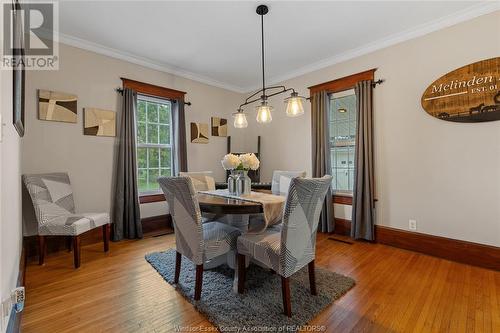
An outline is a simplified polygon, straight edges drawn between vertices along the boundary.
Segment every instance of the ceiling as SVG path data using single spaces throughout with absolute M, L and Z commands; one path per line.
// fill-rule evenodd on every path
M 64 1 L 59 4 L 60 19 L 59 26 L 61 42 L 130 61 L 150 67 L 239 92 L 248 92 L 261 85 L 260 42 L 260 18 L 254 11 L 259 2 L 227 1 L 177 1 Z M 346 2 L 323 1 L 267 1 L 270 11 L 265 17 L 266 73 L 269 83 L 274 83 L 411 38 L 493 11 L 498 3 L 486 2 L 441 1 L 386 1 Z

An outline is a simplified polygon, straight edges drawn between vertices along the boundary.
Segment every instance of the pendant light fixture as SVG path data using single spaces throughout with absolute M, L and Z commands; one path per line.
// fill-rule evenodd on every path
M 237 112 L 233 114 L 234 118 L 234 128 L 245 128 L 249 125 L 246 119 L 246 115 L 243 110 L 243 106 L 259 101 L 260 105 L 256 107 L 257 116 L 256 119 L 258 123 L 266 124 L 272 122 L 272 115 L 273 107 L 268 104 L 268 98 L 277 95 L 290 92 L 290 97 L 285 99 L 286 107 L 286 115 L 290 117 L 296 117 L 304 114 L 304 110 L 303 106 L 305 98 L 301 96 L 292 88 L 287 88 L 284 86 L 276 86 L 266 87 L 265 82 L 265 61 L 264 38 L 264 15 L 268 14 L 269 8 L 265 5 L 259 5 L 256 10 L 256 12 L 261 18 L 261 47 L 262 79 L 262 88 L 247 98 L 244 103 L 240 105 Z
M 246 114 L 242 111 L 244 110 L 240 108 L 237 112 L 233 114 L 234 120 L 234 127 L 237 128 L 245 128 L 249 125 L 248 124 L 246 117 Z

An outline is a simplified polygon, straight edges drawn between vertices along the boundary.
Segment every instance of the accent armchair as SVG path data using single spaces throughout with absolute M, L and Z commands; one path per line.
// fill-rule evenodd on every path
M 246 255 L 249 256 L 263 265 L 272 269 L 281 277 L 284 312 L 289 318 L 291 314 L 291 307 L 289 277 L 306 265 L 308 265 L 311 294 L 316 295 L 315 272 L 314 267 L 316 236 L 319 219 L 326 193 L 331 183 L 332 176 L 325 176 L 321 178 L 295 178 L 291 180 L 283 218 L 282 228 L 270 228 L 260 234 L 246 234 L 239 237 L 237 241 L 238 261 L 238 293 L 244 293 Z
M 74 268 L 80 268 L 80 235 L 95 228 L 102 227 L 104 247 L 105 252 L 109 251 L 110 218 L 108 213 L 75 213 L 75 206 L 73 198 L 73 193 L 68 174 L 64 173 L 49 173 L 41 174 L 23 175 L 23 181 L 30 195 L 38 225 L 39 263 L 40 265 L 44 264 L 45 250 L 45 236 L 62 236 L 71 237 L 73 246 L 74 258 Z
M 231 226 L 215 221 L 202 223 L 201 214 L 199 205 L 191 178 L 187 177 L 159 177 L 158 181 L 168 203 L 173 222 L 176 242 L 176 263 L 175 268 L 174 283 L 178 284 L 180 273 L 182 256 L 184 256 L 196 265 L 196 270 L 194 300 L 199 300 L 201 297 L 203 273 L 203 267 L 204 263 L 214 258 L 236 250 L 236 239 L 241 234 L 239 230 Z

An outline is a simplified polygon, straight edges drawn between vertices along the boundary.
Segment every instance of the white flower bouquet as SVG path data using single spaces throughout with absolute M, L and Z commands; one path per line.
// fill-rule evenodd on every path
M 237 169 L 241 162 L 238 156 L 234 154 L 226 154 L 221 161 L 222 165 L 225 170 L 233 170 Z
M 229 193 L 237 195 L 249 195 L 251 192 L 251 180 L 248 175 L 248 170 L 256 170 L 260 167 L 260 162 L 254 153 L 246 153 L 238 156 L 234 154 L 226 154 L 221 161 L 223 168 L 232 172 L 228 177 L 228 189 Z
M 221 161 L 222 165 L 225 170 L 240 170 L 247 171 L 252 170 L 256 170 L 260 167 L 260 162 L 256 156 L 252 153 L 248 153 L 246 154 L 242 154 L 238 156 L 234 154 L 226 154 Z
M 248 154 L 243 154 L 239 156 L 239 158 L 241 162 L 241 169 L 246 171 L 251 170 L 256 170 L 260 167 L 260 162 L 256 156 L 252 153 L 246 153 Z

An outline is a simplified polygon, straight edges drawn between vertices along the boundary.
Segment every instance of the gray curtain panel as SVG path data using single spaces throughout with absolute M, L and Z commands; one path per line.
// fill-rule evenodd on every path
M 373 82 L 370 80 L 358 82 L 355 87 L 356 98 L 357 102 L 357 126 L 355 156 L 355 172 L 352 214 L 351 237 L 357 239 L 374 240 L 375 210 L 374 192 L 375 188 L 374 178 L 373 125 Z
M 121 120 L 119 129 L 118 146 L 118 151 L 115 169 L 116 175 L 115 182 L 116 186 L 114 199 L 113 218 L 114 225 L 113 240 L 117 241 L 126 238 L 132 239 L 137 238 L 142 238 L 142 227 L 140 217 L 138 194 L 137 174 L 135 116 L 137 101 L 137 96 L 136 92 L 129 88 L 125 88 L 123 94 Z
M 174 159 L 173 166 L 173 176 L 178 176 L 179 172 L 187 172 L 187 154 L 186 131 L 185 116 L 184 101 L 178 100 L 174 103 L 172 103 L 173 109 L 172 117 L 173 125 L 173 139 L 174 137 L 173 154 Z
M 330 144 L 328 98 L 328 94 L 324 91 L 314 93 L 311 100 L 312 132 L 312 177 L 319 178 L 331 173 Z M 318 229 L 321 232 L 333 232 L 334 228 L 334 215 L 333 208 L 331 186 L 327 192 L 323 206 Z

